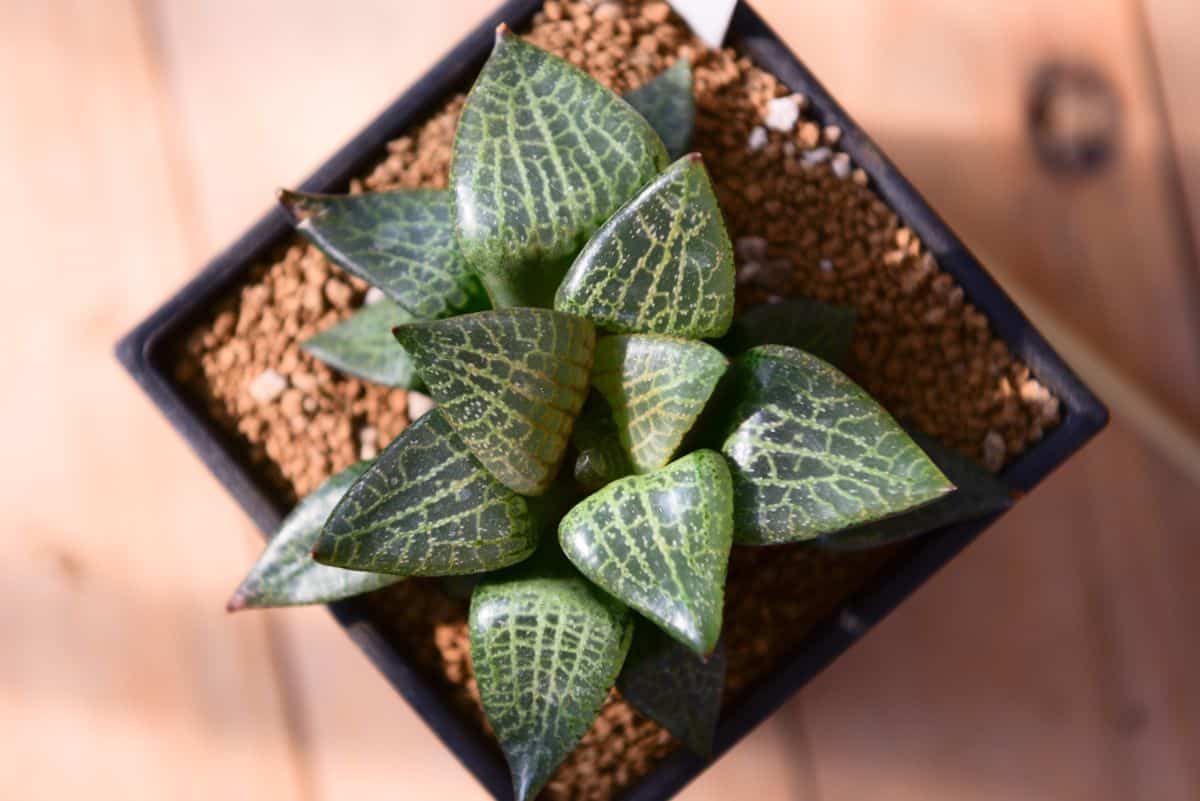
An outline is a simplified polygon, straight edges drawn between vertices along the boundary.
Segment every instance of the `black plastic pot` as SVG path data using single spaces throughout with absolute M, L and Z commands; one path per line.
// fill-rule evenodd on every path
M 738 4 L 728 41 L 795 91 L 807 96 L 818 122 L 842 128 L 841 146 L 869 175 L 875 189 L 923 241 L 1017 356 L 1062 403 L 1062 422 L 1006 469 L 1002 477 L 1013 487 L 1028 492 L 1105 425 L 1108 411 L 1041 337 L 969 251 L 823 87 L 747 4 Z M 281 243 L 293 237 L 292 225 L 278 208 L 270 212 L 117 345 L 117 357 L 264 533 L 275 530 L 284 512 L 237 458 L 224 435 L 185 398 L 182 388 L 173 381 L 168 344 Z M 723 714 L 717 734 L 714 759 L 736 743 L 993 522 L 993 518 L 945 528 L 924 537 L 889 564 L 877 579 L 811 632 L 801 647 L 778 669 L 746 690 Z M 510 0 L 462 41 L 409 90 L 303 184 L 304 191 L 344 192 L 351 178 L 364 173 L 385 155 L 385 146 L 438 107 L 450 95 L 468 88 L 491 50 L 495 26 L 504 21 L 518 29 L 527 24 L 543 0 Z M 355 641 L 462 762 L 497 799 L 511 799 L 508 771 L 495 745 L 445 703 L 434 684 L 406 660 L 367 617 L 365 604 L 351 600 L 330 605 L 333 613 Z M 627 801 L 660 801 L 671 796 L 709 764 L 680 749 L 622 797 Z

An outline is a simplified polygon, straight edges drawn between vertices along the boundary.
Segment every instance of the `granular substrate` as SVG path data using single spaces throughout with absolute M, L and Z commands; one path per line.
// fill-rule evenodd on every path
M 805 101 L 732 50 L 712 51 L 701 46 L 662 2 L 547 2 L 528 35 L 533 42 L 565 57 L 619 92 L 640 85 L 684 55 L 695 65 L 698 116 L 694 148 L 704 155 L 737 249 L 739 307 L 800 294 L 855 308 L 858 318 L 851 374 L 894 414 L 998 470 L 1059 421 L 1059 401 L 1033 379 L 916 237 L 871 190 L 866 174 L 838 149 L 840 130 L 820 126 L 805 113 Z M 330 369 L 301 352 L 298 342 L 350 315 L 363 301 L 367 286 L 331 265 L 298 236 L 272 262 L 258 267 L 181 341 L 175 373 L 263 480 L 284 502 L 295 502 L 331 474 L 380 449 L 408 423 L 406 392 L 369 385 Z M 768 549 L 735 548 L 730 569 L 724 629 L 729 657 L 727 702 L 793 652 L 809 631 L 884 567 L 897 549 L 830 555 L 800 546 Z M 406 655 L 429 672 L 464 715 L 485 727 L 469 665 L 464 601 L 449 596 L 437 581 L 413 580 L 371 595 L 376 621 Z M 663 730 L 634 711 L 614 691 L 596 724 L 547 787 L 545 798 L 606 801 L 644 775 L 677 746 Z M 407 135 L 389 143 L 387 155 L 351 191 L 445 186 L 461 95 Z

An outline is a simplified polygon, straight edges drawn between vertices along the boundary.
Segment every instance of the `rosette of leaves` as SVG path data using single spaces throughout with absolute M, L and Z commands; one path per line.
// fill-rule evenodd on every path
M 809 301 L 734 318 L 733 250 L 702 159 L 685 152 L 694 114 L 690 68 L 682 62 L 625 101 L 568 63 L 516 38 L 504 27 L 461 113 L 448 189 L 335 196 L 281 194 L 299 229 L 340 266 L 375 285 L 387 297 L 306 344 L 310 351 L 342 369 L 402 387 L 418 381 L 438 404 L 399 435 L 372 463 L 349 467 L 303 501 L 279 530 L 229 608 L 334 601 L 414 576 L 451 577 L 471 594 L 469 630 L 473 663 L 484 711 L 510 764 L 517 799 L 534 797 L 592 723 L 612 687 L 702 755 L 711 749 L 725 676 L 721 638 L 725 582 L 731 548 L 818 539 L 830 547 L 886 544 L 971 514 L 980 504 L 948 502 L 953 486 L 940 468 L 970 481 L 974 498 L 1000 494 L 957 461 L 935 460 L 871 398 L 828 361 L 847 358 L 854 315 Z

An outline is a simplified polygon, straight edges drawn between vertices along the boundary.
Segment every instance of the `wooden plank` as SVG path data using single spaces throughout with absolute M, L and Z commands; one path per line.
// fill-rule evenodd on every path
M 1066 4 L 1021 0 L 1009 3 L 963 3 L 941 0 L 914 3 L 812 4 L 768 0 L 759 4 L 769 20 L 1000 279 L 1011 275 L 1179 418 L 1200 431 L 1200 408 L 1194 390 L 1200 383 L 1200 341 L 1195 289 L 1161 167 L 1167 150 L 1136 14 L 1127 0 L 1087 0 Z M 1066 178 L 1047 171 L 1038 161 L 1029 141 L 1026 111 L 1030 79 L 1044 63 L 1063 61 L 1094 66 L 1110 83 L 1122 109 L 1118 158 L 1099 174 Z
M 181 253 L 151 75 L 131 3 L 48 2 L 35 3 L 0 2 L 4 31 L 0 70 L 7 77 L 0 98 L 0 236 L 9 266 L 0 272 L 0 361 L 7 377 L 0 397 L 8 457 L 0 498 L 5 517 L 4 558 L 0 563 L 0 720 L 0 798 L 236 799 L 305 798 L 291 752 L 263 618 L 227 619 L 221 601 L 243 571 L 249 552 L 242 513 L 200 467 L 111 357 L 112 343 L 192 270 Z
M 1190 0 L 1140 0 L 1149 34 L 1151 54 L 1162 85 L 1162 96 L 1174 146 L 1179 184 L 1191 226 L 1192 248 L 1200 237 L 1200 110 L 1195 101 L 1195 84 L 1200 72 L 1200 5 Z M 1200 270 L 1200 264 L 1193 263 L 1193 270 Z M 1193 249 L 1193 259 L 1198 257 Z
M 1192 798 L 1196 793 L 1197 711 L 1179 674 L 1194 662 L 1200 597 L 1177 559 L 1194 559 L 1188 482 L 1120 424 L 1032 497 L 803 694 L 821 798 Z M 1199 419 L 1200 362 L 1191 281 L 1161 166 L 1165 144 L 1135 18 L 1126 2 L 966 4 L 935 0 L 919 3 L 793 4 L 769 1 L 769 18 L 1002 280 L 1009 275 L 1158 401 L 1194 427 Z M 1028 77 L 1051 58 L 1091 63 L 1112 82 L 1123 106 L 1121 155 L 1104 173 L 1067 180 L 1050 174 L 1037 163 L 1026 136 L 1024 112 Z
M 1200 791 L 1194 755 L 1200 742 L 1200 701 L 1191 690 L 1189 673 L 1200 653 L 1200 606 L 1189 572 L 1200 558 L 1188 507 L 1195 488 L 1118 423 L 1070 466 L 1062 470 L 808 688 L 803 695 L 821 796 L 825 801 L 877 797 L 911 799 L 1191 799 Z

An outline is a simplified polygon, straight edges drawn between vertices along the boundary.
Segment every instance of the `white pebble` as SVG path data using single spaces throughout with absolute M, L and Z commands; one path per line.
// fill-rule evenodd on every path
M 768 143 L 769 138 L 766 129 L 761 126 L 755 126 L 752 130 L 747 141 L 747 149 L 753 152 L 762 150 Z
M 386 297 L 383 291 L 377 287 L 369 288 L 364 297 L 364 305 L 371 305 L 379 302 L 385 299 Z
M 359 430 L 359 438 L 362 443 L 373 443 L 377 444 L 378 440 L 378 430 L 372 426 L 365 426 Z
M 436 405 L 432 398 L 422 393 L 410 391 L 407 395 L 408 411 L 409 419 L 415 421 L 434 408 Z
M 768 246 L 766 239 L 760 236 L 744 236 L 737 239 L 734 246 L 736 255 L 739 260 L 748 261 L 760 261 L 766 258 Z
M 984 465 L 990 471 L 994 473 L 999 472 L 1003 466 L 1007 453 L 1007 448 L 1004 438 L 1000 433 L 993 430 L 988 432 L 984 439 L 982 448 Z
M 761 272 L 762 268 L 760 262 L 750 261 L 744 263 L 737 271 L 736 279 L 739 284 L 745 284 L 753 282 Z
M 247 389 L 253 399 L 260 403 L 268 403 L 276 399 L 288 386 L 288 380 L 275 370 L 268 368 L 258 375 L 251 383 Z
M 822 272 L 827 273 L 832 273 L 835 266 L 831 260 L 827 258 L 822 258 L 819 262 L 819 267 Z
M 771 129 L 782 132 L 790 132 L 794 127 L 799 119 L 800 113 L 800 103 L 796 96 L 776 98 L 768 102 L 764 119 L 765 125 Z
M 359 459 L 363 461 L 367 461 L 375 459 L 378 455 L 378 448 L 376 444 L 364 442 L 360 444 Z
M 829 148 L 819 147 L 805 152 L 802 157 L 803 163 L 808 166 L 814 166 L 822 163 L 830 159 L 833 154 Z
M 841 179 L 846 179 L 851 175 L 852 169 L 852 163 L 849 155 L 843 153 L 839 153 L 833 156 L 831 167 L 836 176 Z

